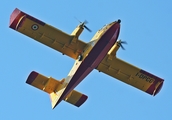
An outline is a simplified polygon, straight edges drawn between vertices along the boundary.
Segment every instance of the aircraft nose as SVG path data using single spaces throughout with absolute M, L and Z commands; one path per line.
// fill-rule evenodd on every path
M 119 18 L 117 22 L 120 23 L 121 23 L 121 20 Z

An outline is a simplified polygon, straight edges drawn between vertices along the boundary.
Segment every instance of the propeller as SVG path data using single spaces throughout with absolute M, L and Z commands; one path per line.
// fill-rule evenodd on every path
M 119 40 L 118 42 L 117 40 L 118 45 L 124 50 L 125 50 L 125 47 L 124 49 L 123 44 L 128 44 L 126 43 L 128 42 L 124 41 Z
M 90 29 L 84 24 L 88 24 L 88 21 L 86 20 L 83 22 L 82 22 L 75 17 L 76 20 L 80 22 L 81 26 L 82 26 L 90 32 L 92 32 L 91 29 Z
M 79 21 L 83 27 L 89 31 L 90 32 L 92 32 L 91 29 L 90 29 L 84 24 L 88 24 L 88 21 L 85 20 L 84 22 Z
M 90 32 L 92 32 L 91 29 L 90 29 L 85 25 L 84 24 L 84 28 L 88 30 Z

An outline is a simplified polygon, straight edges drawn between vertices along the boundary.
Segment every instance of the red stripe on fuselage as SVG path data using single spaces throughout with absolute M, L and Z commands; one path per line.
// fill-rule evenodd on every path
M 116 22 L 117 23 L 113 23 L 113 24 L 102 36 L 92 49 L 88 55 L 81 64 L 78 68 L 68 85 L 63 93 L 55 106 L 63 100 L 69 93 L 72 90 L 88 75 L 91 71 L 97 67 L 106 55 L 111 48 L 115 43 L 116 42 L 119 35 L 120 27 L 120 23 Z

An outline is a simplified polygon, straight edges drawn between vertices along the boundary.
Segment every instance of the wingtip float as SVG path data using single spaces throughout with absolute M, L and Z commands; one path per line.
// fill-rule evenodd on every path
M 161 89 L 163 85 L 164 80 L 156 76 L 134 66 L 116 57 L 116 53 L 120 47 L 121 47 L 117 41 L 120 31 L 120 26 L 121 20 L 118 20 L 106 25 L 98 31 L 93 37 L 90 42 L 86 43 L 80 40 L 79 36 L 85 28 L 82 24 L 78 25 L 72 33 L 68 34 L 41 21 L 23 12 L 16 8 L 11 15 L 10 19 L 10 23 L 9 27 L 36 40 L 37 41 L 54 49 L 74 59 L 75 62 L 72 68 L 67 77 L 61 80 L 57 80 L 51 77 L 47 77 L 40 74 L 36 72 L 31 72 L 26 81 L 26 83 L 31 85 L 49 94 L 51 100 L 52 108 L 54 108 L 63 100 L 74 105 L 78 107 L 82 105 L 86 101 L 88 97 L 85 95 L 73 89 L 94 69 L 98 69 L 97 70 L 113 77 L 121 81 L 141 90 L 151 95 L 156 95 Z

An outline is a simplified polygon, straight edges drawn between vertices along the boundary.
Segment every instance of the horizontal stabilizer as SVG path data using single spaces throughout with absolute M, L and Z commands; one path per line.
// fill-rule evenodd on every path
M 86 101 L 88 97 L 85 95 L 77 91 L 73 90 L 70 94 L 69 92 L 69 95 L 64 99 L 65 101 L 78 107 L 79 107 Z
M 60 97 L 66 88 L 67 84 L 65 83 L 64 82 L 65 79 L 64 79 L 60 81 L 53 79 L 55 78 L 50 77 L 46 77 L 34 71 L 32 72 L 31 72 L 26 81 L 26 83 L 31 85 L 41 90 L 46 92 L 50 95 L 51 103 L 53 109 L 55 108 L 58 101 Z M 74 105 L 75 106 L 79 107 L 86 101 L 88 97 L 85 95 L 81 93 L 74 90 L 72 90 L 67 96 L 64 100 L 65 101 Z
M 37 88 L 46 92 L 50 94 L 51 93 L 59 90 L 60 88 L 61 90 L 63 79 L 62 81 L 58 81 L 51 77 L 46 77 L 34 71 L 32 71 L 29 76 L 26 82 L 27 83 Z

